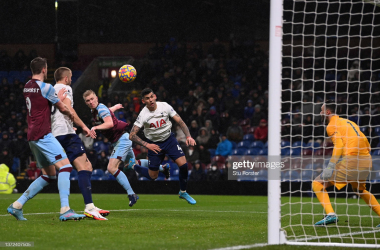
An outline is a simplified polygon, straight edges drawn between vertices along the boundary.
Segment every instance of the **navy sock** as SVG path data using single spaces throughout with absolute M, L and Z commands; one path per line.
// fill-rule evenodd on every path
M 154 180 L 150 177 L 149 173 L 149 169 L 147 167 L 143 167 L 139 165 L 135 164 L 137 165 L 134 165 L 134 170 L 142 176 L 143 176 L 150 180 Z
M 188 172 L 188 165 L 186 162 L 185 164 L 179 167 L 179 176 L 180 190 L 182 191 L 186 191 L 187 186 Z
M 78 172 L 78 184 L 81 191 L 82 195 L 84 199 L 84 203 L 86 204 L 93 203 L 92 199 L 91 186 L 91 179 L 92 171 L 82 170 Z

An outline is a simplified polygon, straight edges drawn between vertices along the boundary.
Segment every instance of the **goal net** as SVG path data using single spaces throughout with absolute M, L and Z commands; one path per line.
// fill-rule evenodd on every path
M 280 227 L 285 233 L 287 244 L 359 246 L 374 247 L 380 243 L 380 228 L 376 227 L 380 222 L 380 207 L 376 207 L 375 197 L 380 200 L 380 152 L 379 148 L 380 122 L 380 1 L 344 0 L 327 1 L 297 0 L 290 1 L 284 0 L 282 16 L 282 57 L 281 130 L 281 160 L 284 164 L 280 171 L 281 178 Z M 346 123 L 352 125 L 358 136 L 365 135 L 371 145 L 372 167 L 365 177 L 347 177 L 354 166 L 344 172 L 347 179 L 339 179 L 335 171 L 331 180 L 339 184 L 325 189 L 317 185 L 313 186 L 313 182 L 328 165 L 335 145 L 326 132 L 326 124 L 320 114 L 322 104 L 330 99 L 337 104 L 337 115 L 354 123 Z M 333 211 L 340 221 L 327 225 L 317 226 L 314 224 L 326 217 L 327 199 L 324 208 L 316 195 L 315 189 L 328 194 Z M 358 190 L 365 184 L 366 192 L 359 194 L 354 190 L 352 185 L 343 185 L 347 181 L 361 181 Z M 356 171 L 361 172 L 363 168 L 357 167 Z M 361 163 L 362 158 L 355 156 Z

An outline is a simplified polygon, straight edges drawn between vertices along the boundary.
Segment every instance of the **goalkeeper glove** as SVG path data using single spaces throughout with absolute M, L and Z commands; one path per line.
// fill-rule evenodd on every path
M 321 175 L 321 178 L 324 180 L 328 180 L 332 175 L 335 169 L 336 163 L 330 162 L 329 162 L 328 166 L 324 169 Z

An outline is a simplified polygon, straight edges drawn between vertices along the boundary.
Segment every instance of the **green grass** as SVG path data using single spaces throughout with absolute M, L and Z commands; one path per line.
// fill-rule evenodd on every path
M 317 199 L 293 197 L 282 197 L 282 227 L 287 231 L 288 240 L 304 238 L 314 238 L 314 242 L 329 242 L 359 243 L 379 244 L 380 232 L 372 233 L 367 233 L 363 235 L 358 233 L 365 231 L 370 232 L 376 230 L 380 231 L 380 228 L 375 228 L 380 222 L 379 217 L 373 212 L 363 200 L 359 199 L 347 199 L 343 198 L 331 199 L 334 210 L 338 215 L 339 221 L 338 225 L 332 224 L 325 227 L 315 227 L 312 225 L 323 218 L 322 207 Z M 332 235 L 342 235 L 347 234 L 343 237 L 332 237 Z M 322 238 L 327 235 L 331 238 Z
M 14 217 L 5 214 L 7 206 L 19 197 L 19 195 L 0 195 L 0 202 L 3 213 L 0 217 L 0 241 L 33 241 L 36 249 L 160 249 L 208 249 L 242 245 L 249 245 L 267 242 L 267 197 L 247 196 L 216 196 L 196 195 L 192 196 L 197 200 L 197 205 L 192 206 L 183 200 L 178 199 L 178 195 L 140 195 L 140 201 L 132 208 L 128 208 L 128 195 L 98 194 L 93 195 L 95 205 L 101 208 L 111 210 L 108 221 L 98 221 L 87 219 L 80 221 L 74 221 L 60 222 L 58 213 L 60 205 L 58 194 L 39 194 L 25 205 L 24 214 L 28 221 L 16 221 Z M 82 195 L 73 193 L 70 197 L 70 206 L 79 213 L 84 208 Z M 259 249 L 323 249 L 319 247 L 267 246 Z M 292 229 L 296 234 L 300 235 L 304 233 L 302 228 L 288 227 L 289 217 L 284 217 L 282 224 L 288 229 Z M 305 200 L 301 210 L 310 213 L 311 199 L 309 198 L 309 205 Z M 291 208 L 293 212 L 300 212 L 301 206 L 296 204 Z M 290 207 L 286 204 L 282 209 L 284 213 L 288 213 Z M 299 223 L 300 216 L 292 216 L 293 222 Z M 304 224 L 310 224 L 310 218 L 303 216 Z M 326 235 L 326 229 L 320 228 L 320 235 Z M 291 202 L 296 202 L 298 198 L 293 198 Z M 287 202 L 289 198 L 284 198 L 283 203 Z M 323 212 L 320 207 L 318 213 Z M 337 230 L 329 227 L 328 230 Z M 346 248 L 332 248 L 336 249 L 348 249 Z

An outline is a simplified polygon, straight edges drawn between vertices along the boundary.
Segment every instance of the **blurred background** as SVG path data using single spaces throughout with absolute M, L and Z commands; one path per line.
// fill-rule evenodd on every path
M 34 160 L 26 141 L 26 109 L 22 91 L 24 85 L 31 77 L 29 63 L 36 56 L 47 57 L 49 70 L 47 82 L 54 84 L 53 74 L 56 68 L 63 66 L 73 69 L 72 86 L 74 93 L 74 108 L 88 127 L 92 127 L 90 112 L 84 104 L 81 95 L 87 88 L 97 92 L 100 101 L 109 107 L 118 103 L 122 103 L 125 108 L 116 112 L 117 117 L 132 125 L 142 107 L 139 94 L 143 88 L 150 87 L 155 91 L 159 101 L 164 101 L 172 105 L 188 126 L 198 146 L 188 149 L 184 144 L 186 138 L 178 126 L 174 125 L 172 130 L 183 147 L 189 162 L 190 170 L 197 166 L 190 176 L 190 180 L 222 180 L 227 178 L 228 164 L 231 155 L 267 155 L 268 118 L 268 97 L 269 1 L 265 0 L 156 1 L 44 0 L 26 1 L 17 0 L 13 1 L 1 1 L 0 16 L 0 69 L 1 88 L 0 93 L 0 162 L 5 163 L 18 178 L 35 178 L 36 172 L 28 173 Z M 369 49 L 368 44 L 373 41 L 366 36 L 378 33 L 379 26 L 371 27 L 372 22 L 378 23 L 379 9 L 369 5 L 356 9 L 360 12 L 370 10 L 363 18 L 347 5 L 331 6 L 326 2 L 318 3 L 319 16 L 298 14 L 297 10 L 314 11 L 317 3 L 304 4 L 296 1 L 284 0 L 284 21 L 292 24 L 284 24 L 283 68 L 282 147 L 282 156 L 313 154 L 321 156 L 331 154 L 331 142 L 325 139 L 325 128 L 318 115 L 321 104 L 325 98 L 334 98 L 346 104 L 342 113 L 363 127 L 363 131 L 369 138 L 374 153 L 378 149 L 380 130 L 380 105 L 379 94 L 379 80 L 379 48 Z M 78 128 L 78 132 L 83 139 L 95 172 L 94 179 L 113 179 L 105 173 L 111 148 L 110 143 L 100 135 L 96 140 L 85 138 Z M 137 69 L 137 79 L 132 83 L 123 83 L 117 77 L 117 71 L 123 64 L 131 64 Z M 146 158 L 146 149 L 133 145 L 137 159 Z M 361 21 L 361 27 L 353 25 L 349 30 L 336 28 L 337 22 L 354 24 Z M 353 36 L 346 45 L 337 49 L 338 43 L 345 43 L 339 36 L 348 33 Z M 167 159 L 172 166 L 172 180 L 178 178 L 178 169 L 173 162 Z M 353 13 L 348 16 L 334 14 L 339 6 L 342 12 Z M 357 47 L 359 33 L 363 38 L 361 47 Z M 352 86 L 347 93 L 347 78 Z M 361 55 L 367 59 L 358 64 Z M 132 170 L 129 178 L 137 178 Z M 301 150 L 290 150 L 294 145 Z M 76 178 L 74 170 L 72 178 Z

